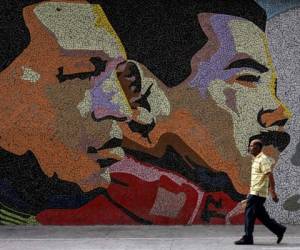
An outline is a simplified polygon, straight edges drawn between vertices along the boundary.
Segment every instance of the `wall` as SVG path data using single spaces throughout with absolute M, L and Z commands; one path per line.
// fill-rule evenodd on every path
M 286 130 L 291 136 L 291 140 L 289 145 L 281 155 L 276 170 L 277 188 L 282 197 L 278 205 L 271 202 L 267 204 L 273 216 L 275 216 L 280 220 L 289 223 L 299 224 L 300 220 L 299 211 L 300 207 L 298 202 L 299 198 L 299 134 L 299 96 L 300 91 L 299 86 L 299 71 L 299 45 L 299 8 L 294 8 L 272 18 L 268 21 L 267 28 L 267 33 L 270 43 L 270 47 L 276 67 L 278 76 L 278 96 L 285 102 L 292 112 L 293 116 L 287 125 Z
M 5 2 L 2 6 L 5 15 L 1 15 L 0 100 L 0 224 L 46 224 L 65 225 L 112 224 L 243 224 L 243 202 L 249 189 L 251 158 L 247 151 L 249 140 L 259 138 L 264 142 L 264 152 L 278 161 L 274 170 L 279 203 L 267 199 L 267 207 L 273 217 L 284 223 L 299 223 L 299 134 L 299 87 L 296 82 L 299 71 L 299 10 L 296 3 L 277 6 L 260 2 L 267 12 L 252 0 L 242 4 L 235 0 L 225 1 L 144 1 L 124 0 L 118 3 L 104 0 L 94 1 L 32 1 Z

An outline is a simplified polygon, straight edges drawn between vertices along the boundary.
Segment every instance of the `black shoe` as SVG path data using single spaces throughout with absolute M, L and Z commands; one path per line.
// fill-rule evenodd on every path
M 277 244 L 279 244 L 281 242 L 286 231 L 286 227 L 284 227 L 281 233 L 277 235 Z
M 233 242 L 237 245 L 252 245 L 253 243 L 253 238 L 250 238 L 246 236 L 243 236 L 240 240 Z

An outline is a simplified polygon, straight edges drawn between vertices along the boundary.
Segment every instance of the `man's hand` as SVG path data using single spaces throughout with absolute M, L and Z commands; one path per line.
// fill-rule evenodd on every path
M 275 183 L 274 178 L 272 172 L 269 172 L 268 174 L 270 183 L 270 187 L 269 188 L 273 201 L 277 203 L 279 200 L 275 191 Z
M 275 191 L 271 191 L 272 200 L 277 203 L 279 200 Z

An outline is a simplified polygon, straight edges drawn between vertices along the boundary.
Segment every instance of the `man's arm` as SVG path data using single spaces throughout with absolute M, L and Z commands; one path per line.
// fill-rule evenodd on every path
M 274 202 L 278 202 L 278 198 L 275 190 L 275 182 L 274 177 L 272 173 L 273 172 L 269 172 L 268 174 L 267 172 L 267 175 L 269 179 L 269 190 L 271 194 L 272 198 Z

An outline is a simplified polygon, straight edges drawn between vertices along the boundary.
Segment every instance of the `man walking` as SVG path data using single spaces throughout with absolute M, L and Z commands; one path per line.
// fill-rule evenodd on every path
M 234 243 L 240 245 L 249 245 L 253 244 L 253 236 L 254 224 L 257 217 L 271 232 L 273 232 L 277 237 L 277 244 L 280 243 L 286 230 L 286 227 L 278 223 L 273 219 L 271 219 L 269 215 L 264 206 L 265 201 L 269 191 L 270 191 L 272 198 L 274 202 L 278 202 L 278 198 L 275 189 L 275 185 L 274 178 L 272 172 L 272 166 L 275 162 L 273 159 L 265 155 L 262 151 L 263 146 L 262 141 L 256 139 L 252 140 L 249 146 L 249 151 L 253 158 L 251 173 L 251 182 L 250 193 L 247 198 L 247 204 L 245 212 L 245 235 L 239 240 Z

